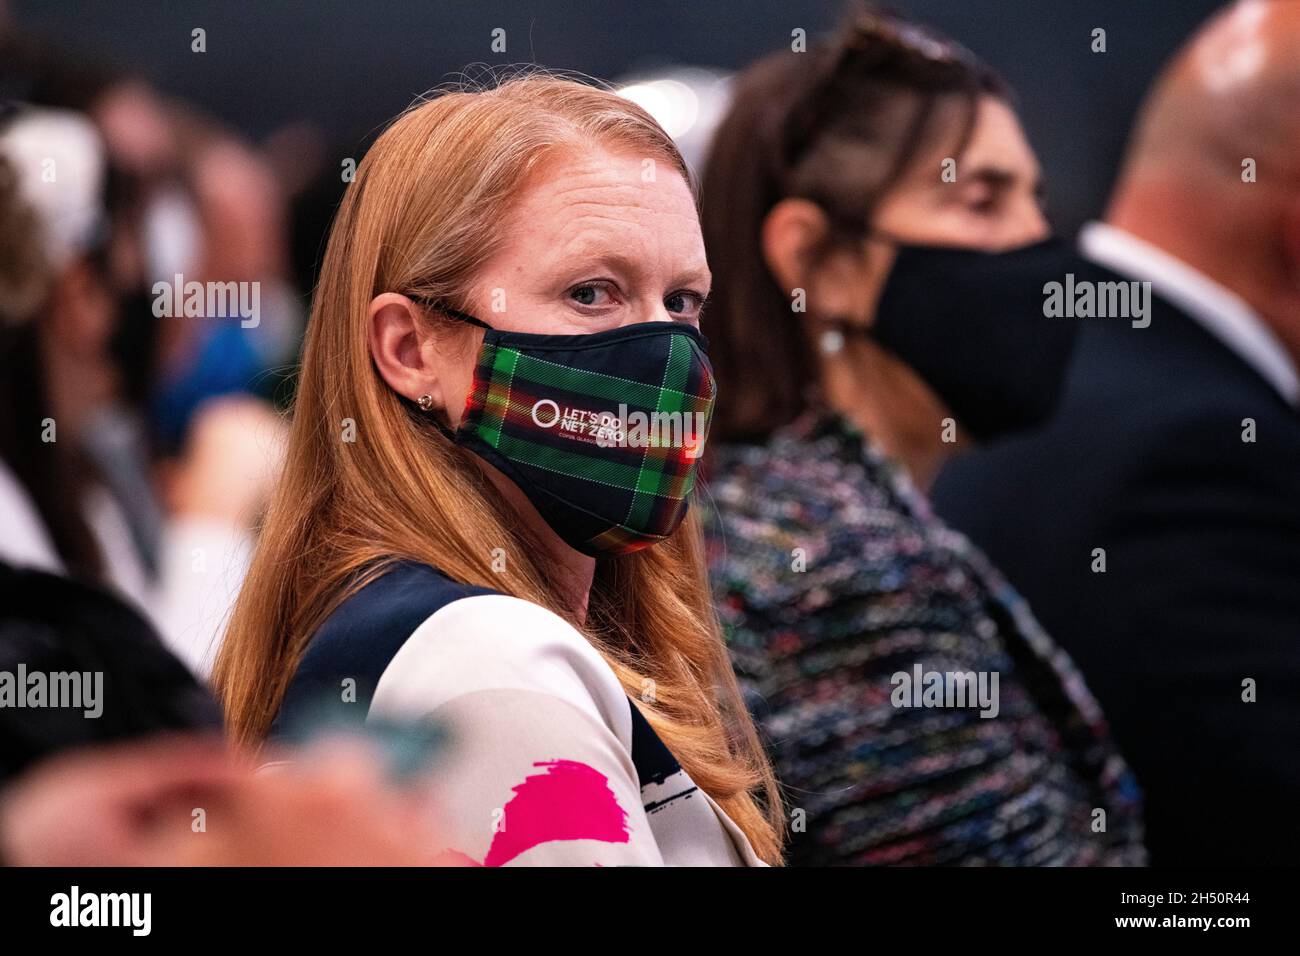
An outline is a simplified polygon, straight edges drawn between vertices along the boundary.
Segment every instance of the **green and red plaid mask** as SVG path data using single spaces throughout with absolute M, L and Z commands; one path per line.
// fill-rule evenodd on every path
M 716 391 L 705 339 L 696 328 L 677 322 L 646 322 L 592 334 L 548 335 L 495 330 L 471 315 L 443 307 L 448 315 L 486 328 L 466 408 L 453 439 L 513 479 L 556 533 L 575 549 L 590 555 L 632 552 L 669 536 L 684 519 L 713 409 Z

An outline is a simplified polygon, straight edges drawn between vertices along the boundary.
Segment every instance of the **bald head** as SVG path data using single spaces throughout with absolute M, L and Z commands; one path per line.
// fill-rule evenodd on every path
M 1250 157 L 1273 174 L 1300 175 L 1300 3 L 1295 0 L 1249 0 L 1230 6 L 1207 23 L 1180 52 L 1159 79 L 1144 105 L 1130 149 L 1127 172 L 1145 167 L 1175 164 L 1191 174 L 1240 180 L 1243 159 Z
M 1243 0 L 1223 10 L 1192 37 L 1158 79 L 1141 111 L 1106 219 L 1177 256 L 1244 297 L 1276 331 L 1293 354 L 1300 356 L 1300 0 Z

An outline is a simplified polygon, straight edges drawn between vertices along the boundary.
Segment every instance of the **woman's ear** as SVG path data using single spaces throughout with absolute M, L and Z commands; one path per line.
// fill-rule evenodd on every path
M 830 222 L 824 211 L 814 201 L 798 198 L 787 198 L 776 204 L 764 220 L 760 239 L 764 260 L 779 286 L 789 294 L 801 288 L 807 298 L 806 313 L 813 317 L 851 318 L 868 324 L 879 292 L 880 279 L 869 266 L 865 251 L 845 243 L 829 244 Z
M 384 293 L 371 300 L 368 316 L 368 335 L 371 354 L 379 373 L 392 390 L 412 401 L 418 401 L 424 394 L 433 397 L 433 407 L 445 408 L 443 385 L 428 333 L 421 324 L 418 308 L 408 297 L 395 293 Z
M 806 287 L 813 264 L 813 254 L 828 234 L 829 224 L 823 211 L 813 201 L 797 198 L 788 198 L 780 201 L 769 212 L 763 221 L 760 239 L 764 261 L 780 287 L 788 292 L 794 289 Z

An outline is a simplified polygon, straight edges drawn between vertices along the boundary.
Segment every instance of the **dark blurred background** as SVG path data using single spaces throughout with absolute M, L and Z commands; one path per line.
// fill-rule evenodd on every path
M 318 0 L 309 3 L 181 0 L 130 0 L 51 3 L 47 0 L 12 0 L 8 9 L 18 24 L 73 52 L 140 73 L 258 140 L 293 120 L 317 123 L 335 144 L 362 144 L 372 131 L 424 91 L 471 64 L 531 63 L 583 72 L 608 80 L 677 64 L 737 69 L 762 53 L 789 44 L 792 29 L 804 28 L 811 37 L 835 24 L 844 6 L 837 0 L 749 0 L 743 3 L 574 0 L 444 0 L 429 2 Z M 1142 91 L 1177 44 L 1220 3 L 1202 0 L 903 0 L 886 6 L 918 17 L 963 42 L 1002 71 L 1019 94 L 1025 123 L 1048 176 L 1048 201 L 1056 225 L 1068 233 L 1099 211 Z M 207 31 L 207 53 L 191 53 L 190 31 L 197 26 Z M 1091 53 L 1091 31 L 1106 29 L 1107 53 Z M 506 53 L 492 52 L 492 30 L 506 30 Z

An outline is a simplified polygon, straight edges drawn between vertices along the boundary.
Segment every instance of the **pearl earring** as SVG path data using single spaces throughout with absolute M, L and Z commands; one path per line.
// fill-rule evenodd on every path
M 417 404 L 422 411 L 427 411 L 432 407 L 433 399 L 431 395 L 426 393 L 420 396 L 417 401 Z
M 827 355 L 832 355 L 837 354 L 843 350 L 845 343 L 845 338 L 843 332 L 838 329 L 827 329 L 822 332 L 819 338 L 819 346 L 822 352 Z

